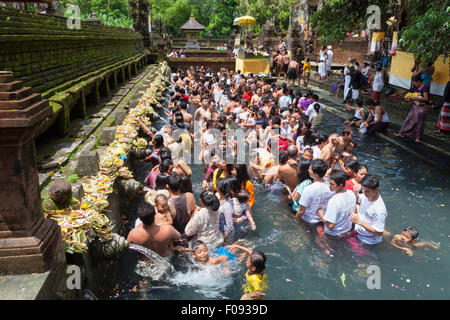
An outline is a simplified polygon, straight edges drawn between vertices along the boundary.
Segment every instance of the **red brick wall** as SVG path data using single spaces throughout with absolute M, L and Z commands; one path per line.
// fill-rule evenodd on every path
M 332 44 L 332 50 L 334 54 L 333 57 L 333 64 L 335 63 L 344 64 L 348 63 L 348 58 L 352 57 L 356 58 L 359 63 L 363 62 L 367 53 L 368 44 L 369 42 L 364 38 L 348 38 L 344 41 L 343 50 L 340 45 Z M 317 53 L 319 52 L 321 47 L 317 46 L 315 49 Z

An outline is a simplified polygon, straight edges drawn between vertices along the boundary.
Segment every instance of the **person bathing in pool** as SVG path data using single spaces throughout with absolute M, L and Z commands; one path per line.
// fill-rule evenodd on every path
M 415 227 L 409 226 L 403 230 L 402 234 L 398 234 L 393 236 L 391 243 L 394 247 L 398 248 L 405 252 L 410 256 L 414 255 L 413 254 L 413 248 L 420 247 L 430 247 L 436 249 L 440 247 L 439 243 L 420 242 L 416 242 L 419 232 Z
M 195 260 L 200 263 L 207 265 L 213 265 L 222 263 L 224 266 L 226 275 L 230 275 L 229 261 L 230 262 L 236 259 L 236 255 L 234 254 L 238 248 L 244 249 L 248 250 L 245 252 L 251 251 L 250 249 L 234 244 L 219 248 L 215 253 L 217 256 L 213 257 L 209 255 L 208 250 L 204 242 L 198 240 L 193 243 L 192 248 L 192 254 Z M 245 253 L 239 257 L 239 262 L 241 262 Z

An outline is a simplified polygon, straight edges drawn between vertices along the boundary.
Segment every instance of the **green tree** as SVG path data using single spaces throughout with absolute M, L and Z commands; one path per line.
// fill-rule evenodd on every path
M 338 43 L 342 43 L 346 37 L 346 33 L 366 28 L 368 15 L 367 8 L 371 5 L 376 5 L 380 7 L 381 13 L 382 30 L 386 27 L 385 22 L 389 16 L 395 15 L 396 11 L 395 7 L 390 7 L 390 0 L 333 0 L 326 3 L 321 10 L 315 12 L 310 22 L 320 39 L 321 44 Z
M 423 16 L 418 16 L 410 26 L 408 26 L 401 30 L 399 44 L 408 52 L 414 53 L 415 59 L 425 64 L 435 61 L 440 54 L 444 53 L 446 59 L 449 51 L 450 35 L 450 5 L 443 10 L 438 10 L 434 8 L 429 8 Z
M 214 37 L 221 38 L 228 37 L 233 27 L 233 21 L 237 13 L 236 9 L 238 5 L 238 0 L 223 0 L 217 2 L 217 7 L 213 8 L 214 12 L 206 28 L 206 31 L 210 33 Z
M 171 7 L 167 9 L 165 13 L 162 17 L 166 27 L 166 31 L 172 35 L 180 37 L 184 36 L 184 32 L 180 28 L 189 18 L 191 14 L 192 7 L 187 0 L 177 0 Z
M 275 30 L 275 34 L 280 34 L 287 31 L 289 26 L 290 4 L 292 0 L 240 0 L 239 11 L 240 15 L 249 15 L 255 18 L 256 22 L 255 26 L 253 27 L 254 31 L 258 32 L 262 29 L 262 25 L 269 19 L 274 18 Z

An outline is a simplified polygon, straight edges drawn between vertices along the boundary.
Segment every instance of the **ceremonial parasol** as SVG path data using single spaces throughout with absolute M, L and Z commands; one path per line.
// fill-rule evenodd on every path
M 242 28 L 241 29 L 245 29 L 246 32 L 245 33 L 247 38 L 247 26 L 250 25 L 254 25 L 256 22 L 255 18 L 254 18 L 250 16 L 243 16 L 235 19 L 233 22 L 234 25 L 238 25 Z M 245 41 L 244 47 L 246 48 L 247 45 Z M 242 30 L 241 31 L 241 33 L 243 33 Z
M 254 18 L 250 16 L 244 16 L 236 18 L 233 22 L 233 24 L 236 25 L 236 24 L 240 26 L 247 25 L 254 25 L 256 22 L 255 18 Z

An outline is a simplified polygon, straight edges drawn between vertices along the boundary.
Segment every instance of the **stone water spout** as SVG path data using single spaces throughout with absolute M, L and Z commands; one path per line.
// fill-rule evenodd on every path
M 174 274 L 175 270 L 173 266 L 163 258 L 155 252 L 150 249 L 144 247 L 130 242 L 129 246 L 129 250 L 133 250 L 146 257 L 146 260 L 140 260 L 136 268 L 136 273 L 137 273 L 145 278 L 150 278 L 153 280 L 163 280 Z

